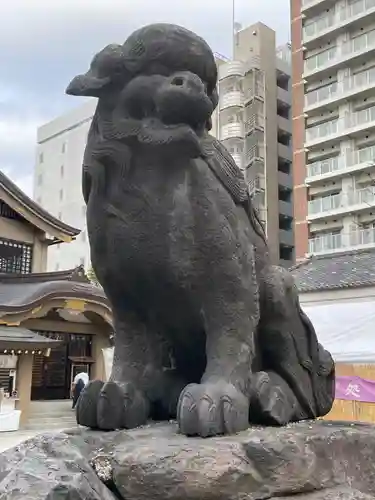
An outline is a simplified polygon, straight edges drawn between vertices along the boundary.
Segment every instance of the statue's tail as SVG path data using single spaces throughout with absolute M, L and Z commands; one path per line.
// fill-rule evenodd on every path
M 309 370 L 314 397 L 317 416 L 324 416 L 331 410 L 335 395 L 335 365 L 332 357 L 329 352 L 325 350 L 318 340 L 315 329 L 310 319 L 302 309 L 297 296 L 297 303 L 298 313 L 305 330 L 309 345 L 310 366 L 306 366 L 307 360 L 302 360 L 302 365 L 305 369 Z

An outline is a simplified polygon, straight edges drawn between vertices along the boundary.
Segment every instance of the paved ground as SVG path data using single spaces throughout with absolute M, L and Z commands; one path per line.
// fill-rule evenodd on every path
M 60 430 L 55 428 L 50 430 L 49 429 L 39 430 L 21 430 L 9 432 L 0 432 L 0 453 L 19 444 L 24 441 L 35 436 L 35 435 L 46 432 L 57 432 Z M 2 404 L 1 411 L 12 410 L 14 407 L 14 403 L 5 400 Z
M 2 452 L 9 448 L 13 447 L 30 438 L 35 436 L 37 433 L 30 431 L 26 431 L 18 430 L 20 431 L 8 432 L 0 432 L 0 452 Z

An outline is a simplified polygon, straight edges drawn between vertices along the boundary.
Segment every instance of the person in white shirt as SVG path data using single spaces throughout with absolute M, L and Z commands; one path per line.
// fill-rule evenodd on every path
M 76 405 L 80 395 L 82 391 L 88 383 L 89 381 L 89 376 L 88 374 L 84 372 L 79 372 L 75 377 L 73 381 L 72 391 L 73 395 L 73 399 L 72 408 L 74 409 Z
M 75 377 L 73 383 L 75 385 L 77 384 L 79 380 L 82 380 L 85 386 L 88 384 L 89 380 L 89 375 L 85 372 L 79 372 Z

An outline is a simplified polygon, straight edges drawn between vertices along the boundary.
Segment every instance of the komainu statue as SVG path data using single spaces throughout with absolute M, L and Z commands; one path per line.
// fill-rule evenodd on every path
M 87 208 L 87 223 L 93 268 L 112 305 L 115 330 L 115 347 L 112 373 L 109 382 L 93 381 L 87 386 L 77 406 L 77 422 L 85 426 L 105 430 L 140 427 L 150 418 L 156 420 L 177 419 L 181 433 L 205 437 L 245 430 L 250 423 L 276 425 L 323 416 L 331 409 L 334 397 L 334 363 L 329 353 L 319 344 L 312 324 L 301 309 L 293 279 L 287 271 L 271 264 L 264 231 L 251 201 L 243 175 L 223 145 L 210 134 L 212 113 L 217 104 L 217 69 L 212 51 L 204 40 L 182 27 L 166 24 L 155 24 L 138 29 L 121 45 L 109 45 L 95 56 L 87 73 L 75 77 L 66 89 L 69 95 L 96 97 L 98 103 L 88 136 L 83 165 L 83 193 Z

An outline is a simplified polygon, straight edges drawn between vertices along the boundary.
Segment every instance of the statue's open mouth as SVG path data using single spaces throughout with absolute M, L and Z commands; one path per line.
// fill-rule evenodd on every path
M 201 155 L 200 140 L 212 113 L 213 105 L 201 80 L 194 74 L 187 72 L 175 74 L 169 77 L 157 76 L 141 76 L 134 79 L 124 89 L 121 102 L 113 112 L 111 119 L 102 123 L 103 138 L 111 141 L 115 140 L 127 143 L 137 141 L 138 143 L 155 147 L 163 146 L 163 152 L 168 152 L 171 148 L 164 148 L 169 145 L 172 149 L 181 148 L 180 152 L 186 152 L 194 157 Z

